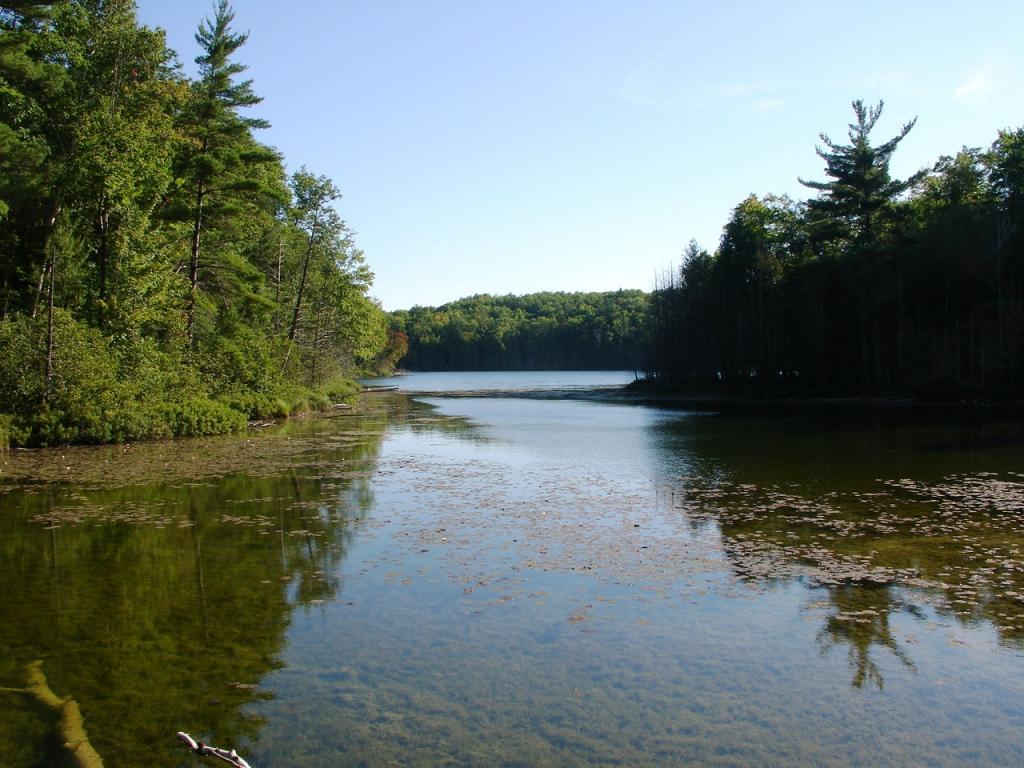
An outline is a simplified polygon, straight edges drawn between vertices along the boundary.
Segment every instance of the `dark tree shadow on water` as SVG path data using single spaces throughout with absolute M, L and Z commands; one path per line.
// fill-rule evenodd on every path
M 828 653 L 833 647 L 847 645 L 850 666 L 853 671 L 852 686 L 858 689 L 871 682 L 880 690 L 884 690 L 884 679 L 880 668 L 871 655 L 876 647 L 888 650 L 908 671 L 917 672 L 914 663 L 895 638 L 890 623 L 890 616 L 898 610 L 918 614 L 917 608 L 892 599 L 890 586 L 871 583 L 862 584 L 850 583 L 826 588 L 834 612 L 829 615 L 817 636 L 817 641 L 823 655 Z

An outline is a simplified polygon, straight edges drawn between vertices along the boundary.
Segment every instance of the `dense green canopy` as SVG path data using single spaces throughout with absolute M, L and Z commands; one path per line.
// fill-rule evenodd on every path
M 391 314 L 392 329 L 407 336 L 408 353 L 398 364 L 413 370 L 525 370 L 634 369 L 643 365 L 645 360 L 648 296 L 637 289 L 604 293 L 570 293 L 548 292 L 519 296 L 480 295 L 462 299 L 439 307 L 416 307 Z
M 883 106 L 867 107 L 857 100 L 847 145 L 823 137 L 826 182 L 803 182 L 819 195 L 802 204 L 783 197 L 752 195 L 735 207 L 714 254 L 691 244 L 680 267 L 666 278 L 652 296 L 652 374 L 670 386 L 726 389 L 752 394 L 890 395 L 937 397 L 1019 398 L 1024 383 L 1024 129 L 1002 130 L 988 150 L 966 148 L 904 181 L 889 175 L 889 160 L 915 123 L 907 122 L 897 136 L 877 146 L 869 138 Z
M 102 441 L 236 429 L 247 417 L 287 412 L 334 395 L 312 392 L 385 357 L 386 316 L 367 294 L 372 277 L 348 229 L 330 204 L 340 196 L 332 182 L 303 169 L 289 177 L 279 154 L 256 137 L 267 124 L 247 113 L 260 99 L 238 58 L 247 36 L 233 31 L 233 11 L 226 0 L 197 29 L 199 79 L 185 79 L 161 32 L 138 24 L 134 0 L 77 0 L 48 4 L 0 1 L 0 415 L 0 432 L 9 431 L 16 442 Z M 318 224 L 309 227 L 311 179 L 330 192 L 316 201 Z

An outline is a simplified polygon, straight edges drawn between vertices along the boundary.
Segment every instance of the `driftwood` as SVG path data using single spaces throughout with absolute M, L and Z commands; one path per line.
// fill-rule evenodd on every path
M 202 742 L 198 742 L 185 732 L 178 732 L 177 737 L 188 746 L 191 751 L 201 756 L 212 756 L 230 764 L 236 768 L 252 768 L 235 750 L 227 750 L 207 745 Z
M 58 729 L 65 748 L 69 750 L 78 768 L 103 768 L 103 761 L 90 743 L 84 727 L 84 720 L 77 702 L 70 696 L 63 699 L 57 696 L 50 687 L 42 670 L 43 661 L 37 660 L 27 665 L 27 688 L 0 688 L 2 692 L 24 694 L 30 696 L 46 708 L 59 716 Z

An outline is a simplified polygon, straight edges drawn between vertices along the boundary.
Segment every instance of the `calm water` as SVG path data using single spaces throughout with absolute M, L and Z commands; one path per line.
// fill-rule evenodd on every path
M 22 687 L 27 663 L 40 658 L 53 689 L 80 702 L 92 742 L 109 766 L 192 766 L 172 737 L 181 728 L 218 745 L 238 746 L 256 768 L 304 766 L 849 765 L 1010 765 L 1024 752 L 1024 440 L 1021 420 L 973 414 L 913 414 L 898 410 L 736 416 L 571 400 L 475 397 L 414 399 L 402 394 L 368 396 L 358 412 L 237 438 L 5 455 L 0 487 L 0 687 Z M 2 691 L 0 766 L 61 765 L 52 716 L 21 693 Z M 466 373 L 462 393 L 486 388 Z
M 462 395 L 473 392 L 486 393 L 504 392 L 513 393 L 533 392 L 570 391 L 623 386 L 635 380 L 635 374 L 631 371 L 521 371 L 517 372 L 476 372 L 471 374 L 456 372 L 411 372 L 402 376 L 363 380 L 366 385 L 397 386 L 400 391 L 414 393 L 449 393 Z

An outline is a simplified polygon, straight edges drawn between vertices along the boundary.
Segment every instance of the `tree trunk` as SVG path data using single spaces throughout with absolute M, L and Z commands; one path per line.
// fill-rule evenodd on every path
M 54 328 L 54 282 L 56 254 L 51 254 L 50 259 L 48 297 L 47 336 L 45 359 L 45 377 L 42 401 L 44 405 L 48 404 L 52 388 L 53 374 Z
M 307 248 L 303 260 L 303 266 L 291 323 L 288 337 L 290 341 L 294 341 L 300 315 L 302 301 L 307 279 L 308 267 L 315 244 L 319 213 L 319 206 L 315 213 L 307 244 Z
M 283 241 L 279 241 L 279 245 L 275 285 L 275 301 L 274 324 L 274 331 L 275 335 L 280 332 L 281 320 L 281 288 L 283 255 Z
M 58 202 L 54 206 L 47 224 L 47 231 L 44 243 L 44 253 L 49 252 L 49 268 L 47 335 L 45 358 L 44 390 L 42 396 L 42 402 L 45 406 L 49 400 L 52 388 L 53 371 L 54 333 L 54 277 L 57 253 L 51 248 L 51 238 L 63 206 Z
M 311 387 L 316 387 L 318 383 L 317 378 L 317 366 L 319 353 L 322 311 L 323 306 L 321 301 L 314 305 L 316 310 L 314 324 L 312 343 L 310 347 L 310 369 L 309 378 Z
M 195 211 L 191 243 L 189 272 L 190 290 L 186 311 L 187 315 L 187 337 L 189 346 L 192 346 L 194 339 L 194 329 L 195 309 L 197 301 L 197 291 L 198 287 L 204 200 L 206 191 L 204 185 L 200 183 L 197 190 Z
M 107 288 L 110 246 L 109 242 L 110 236 L 110 216 L 107 197 L 104 193 L 100 197 L 96 223 L 98 238 L 96 257 L 98 273 L 98 297 L 103 307 L 99 313 L 99 323 L 101 327 L 105 325 L 106 315 Z
M 46 284 L 46 279 L 48 275 L 49 267 L 49 259 L 44 254 L 44 259 L 32 306 L 31 319 L 37 318 L 39 303 L 41 299 L 43 290 Z
M 52 690 L 42 670 L 43 662 L 39 659 L 27 665 L 27 686 L 21 689 L 5 688 L 0 690 L 6 693 L 18 693 L 30 696 L 41 705 L 59 717 L 58 734 L 64 748 L 68 750 L 76 768 L 103 768 L 103 761 L 92 746 L 84 727 L 84 720 L 79 706 L 76 700 L 70 697 L 60 698 Z
M 898 282 L 897 286 L 898 296 L 898 326 L 897 365 L 897 376 L 899 380 L 899 386 L 905 388 L 907 383 L 906 380 L 906 368 L 905 355 L 906 333 L 904 277 L 904 273 L 903 264 L 901 263 L 898 270 Z
M 875 273 L 874 321 L 875 363 L 875 370 L 876 386 L 884 386 L 887 378 L 883 363 L 883 338 L 881 282 L 880 277 L 881 266 L 876 264 Z

